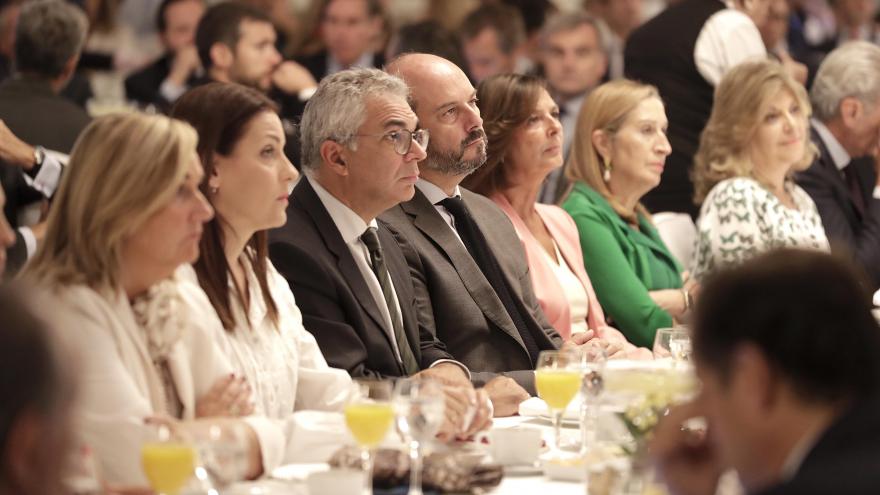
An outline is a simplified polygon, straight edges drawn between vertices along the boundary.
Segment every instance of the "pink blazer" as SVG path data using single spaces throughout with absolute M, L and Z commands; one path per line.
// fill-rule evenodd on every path
M 495 194 L 489 197 L 499 205 L 512 222 L 525 250 L 535 294 L 548 320 L 564 339 L 568 340 L 571 335 L 571 318 L 568 300 L 551 266 L 544 257 L 542 246 L 515 211 L 506 198 L 499 194 Z M 561 254 L 567 264 L 582 283 L 587 293 L 589 306 L 587 318 L 588 327 L 599 334 L 606 325 L 604 315 L 584 266 L 577 228 L 573 220 L 563 209 L 552 205 L 536 204 L 536 210 L 556 243 Z

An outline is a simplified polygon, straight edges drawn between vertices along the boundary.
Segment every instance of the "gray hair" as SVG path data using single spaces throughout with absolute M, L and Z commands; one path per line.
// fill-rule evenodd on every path
M 826 56 L 819 68 L 810 93 L 814 115 L 819 121 L 828 122 L 839 115 L 841 100 L 851 96 L 870 108 L 880 100 L 880 47 L 866 41 L 854 41 L 843 44 Z
M 25 3 L 21 10 L 16 31 L 15 50 L 15 67 L 18 72 L 35 73 L 48 78 L 56 78 L 62 74 L 66 64 L 80 52 L 85 41 L 88 28 L 88 21 L 81 9 L 64 1 L 56 0 L 38 0 Z
M 355 137 L 366 116 L 366 98 L 388 95 L 399 96 L 407 101 L 410 93 L 406 83 L 400 78 L 374 68 L 360 68 L 345 70 L 326 77 L 321 81 L 314 95 L 309 99 L 300 122 L 302 155 L 302 166 L 304 170 L 315 170 L 321 165 L 320 147 L 324 141 L 329 140 L 348 146 L 352 151 L 356 149 Z
M 543 48 L 546 44 L 548 38 L 559 33 L 571 31 L 583 25 L 591 26 L 596 33 L 597 37 L 602 49 L 607 51 L 607 44 L 606 36 L 596 18 L 582 11 L 577 11 L 558 14 L 548 19 L 542 28 L 539 34 L 539 45 Z

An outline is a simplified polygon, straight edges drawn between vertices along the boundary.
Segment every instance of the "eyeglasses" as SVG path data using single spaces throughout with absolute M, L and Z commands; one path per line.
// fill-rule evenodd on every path
M 356 136 L 367 137 L 381 137 L 388 140 L 392 143 L 394 151 L 401 155 L 405 155 L 409 153 L 413 142 L 416 142 L 423 150 L 427 149 L 430 135 L 428 129 L 421 129 L 414 131 L 410 131 L 405 129 L 401 129 L 382 134 L 356 134 Z

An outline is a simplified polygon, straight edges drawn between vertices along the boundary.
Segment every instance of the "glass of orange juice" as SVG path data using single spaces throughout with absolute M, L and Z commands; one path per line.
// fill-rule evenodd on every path
M 554 430 L 554 450 L 559 453 L 561 444 L 560 439 L 560 433 L 562 418 L 566 408 L 581 388 L 582 380 L 582 374 L 577 356 L 569 351 L 542 351 L 539 355 L 536 371 L 536 387 L 539 397 L 545 401 L 552 415 Z
M 363 466 L 366 472 L 366 493 L 372 493 L 372 457 L 371 452 L 385 438 L 395 418 L 393 407 L 391 402 L 392 390 L 391 382 L 376 380 L 357 380 L 353 382 L 348 402 L 344 409 L 345 422 L 349 430 L 361 448 Z
M 162 495 L 178 495 L 182 489 L 193 476 L 197 461 L 196 451 L 194 447 L 183 441 L 172 437 L 168 428 L 161 425 L 158 430 L 158 438 L 144 443 L 141 447 L 141 453 L 142 467 L 152 489 Z

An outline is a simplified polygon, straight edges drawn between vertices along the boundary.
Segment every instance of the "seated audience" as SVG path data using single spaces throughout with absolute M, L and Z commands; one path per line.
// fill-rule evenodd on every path
M 829 54 L 820 67 L 810 92 L 814 113 L 811 123 L 810 138 L 819 151 L 810 167 L 795 176 L 796 181 L 811 197 L 816 204 L 826 234 L 833 249 L 847 249 L 867 273 L 873 289 L 880 289 L 880 184 L 880 155 L 880 71 L 880 47 L 864 42 L 851 42 L 843 45 Z
M 295 128 L 292 122 L 297 122 L 303 110 L 305 102 L 317 86 L 315 80 L 304 67 L 292 61 L 284 61 L 275 47 L 277 35 L 270 17 L 259 8 L 236 2 L 223 2 L 210 7 L 202 17 L 197 28 L 195 41 L 201 63 L 207 77 L 200 82 L 216 81 L 236 83 L 252 87 L 266 93 L 278 102 L 280 115 L 284 123 L 288 144 L 286 154 L 295 163 L 299 157 Z
M 690 173 L 701 133 L 709 117 L 712 108 L 714 88 L 729 69 L 746 60 L 766 57 L 766 50 L 757 26 L 766 17 L 769 0 L 683 0 L 671 6 L 632 32 L 625 47 L 625 77 L 656 86 L 668 109 L 669 123 L 669 140 L 673 149 L 667 164 L 667 171 L 660 185 L 646 195 L 645 204 L 652 211 L 686 212 L 696 218 L 697 210 L 692 201 L 693 191 Z
M 694 360 L 702 391 L 694 402 L 673 408 L 655 430 L 651 450 L 659 476 L 673 495 L 715 495 L 721 473 L 734 468 L 746 494 L 779 495 L 861 494 L 880 493 L 880 430 L 877 423 L 880 412 L 880 328 L 871 313 L 870 295 L 849 263 L 815 251 L 781 249 L 761 256 L 735 268 L 723 271 L 706 281 L 691 325 Z M 687 427 L 685 421 L 697 417 L 705 421 L 707 430 L 703 435 Z M 831 356 L 835 349 L 845 350 L 845 357 L 836 359 Z
M 539 40 L 540 44 L 540 58 L 543 74 L 547 81 L 547 88 L 560 110 L 560 119 L 563 129 L 563 157 L 567 158 L 570 152 L 580 111 L 584 100 L 595 87 L 600 84 L 607 67 L 608 60 L 602 42 L 601 34 L 596 20 L 583 13 L 567 13 L 550 18 L 541 31 Z M 569 185 L 565 178 L 564 168 L 560 167 L 549 174 L 539 195 L 539 201 L 548 204 L 556 204 L 567 191 Z
M 71 412 L 77 385 L 69 368 L 51 340 L 46 324 L 38 315 L 40 311 L 29 298 L 30 292 L 21 292 L 21 287 L 0 287 L 0 366 L 0 485 L 0 495 L 36 495 L 66 493 L 62 485 L 65 467 L 73 444 L 73 424 Z
M 459 29 L 459 34 L 467 67 L 460 67 L 466 71 L 478 82 L 496 74 L 514 72 L 521 46 L 525 41 L 525 30 L 522 17 L 517 9 L 501 4 L 486 4 L 476 9 L 465 17 Z
M 416 162 L 424 157 L 429 133 L 415 129 L 417 121 L 407 103 L 408 90 L 402 81 L 376 69 L 349 69 L 324 78 L 306 108 L 302 121 L 303 179 L 294 187 L 285 225 L 271 232 L 270 252 L 272 261 L 288 282 L 303 316 L 303 324 L 314 336 L 329 364 L 347 371 L 354 377 L 390 378 L 416 375 L 435 378 L 449 385 L 470 388 L 467 368 L 455 361 L 433 334 L 431 317 L 419 318 L 419 305 L 403 254 L 387 229 L 376 221 L 377 214 L 412 196 L 417 170 Z M 472 424 L 473 431 L 483 428 L 487 419 L 484 415 Z
M 488 143 L 486 164 L 465 179 L 462 185 L 493 200 L 510 219 L 524 248 L 535 295 L 546 317 L 563 339 L 568 340 L 575 334 L 591 331 L 596 335 L 620 344 L 627 352 L 622 355 L 644 354 L 628 343 L 617 330 L 606 325 L 604 314 L 585 270 L 576 226 L 569 215 L 559 207 L 536 203 L 538 191 L 549 172 L 561 167 L 563 161 L 561 144 L 563 131 L 559 118 L 559 110 L 540 79 L 530 76 L 503 74 L 486 79 L 478 85 L 477 95 Z
M 718 86 L 712 113 L 702 136 L 695 160 L 695 200 L 702 205 L 697 225 L 697 235 L 691 269 L 692 276 L 699 281 L 709 272 L 727 264 L 738 263 L 763 251 L 783 246 L 828 249 L 828 242 L 815 204 L 806 192 L 792 181 L 794 171 L 806 169 L 816 152 L 806 137 L 810 108 L 805 89 L 790 77 L 779 63 L 770 60 L 744 63 L 730 70 Z
M 585 102 L 578 119 L 577 136 L 567 163 L 566 177 L 575 184 L 562 205 L 573 218 L 578 230 L 586 270 L 590 275 L 599 301 L 611 323 L 637 346 L 652 347 L 656 329 L 672 326 L 674 321 L 680 321 L 690 307 L 692 282 L 665 245 L 651 222 L 650 215 L 639 200 L 660 182 L 666 158 L 671 150 L 666 135 L 667 121 L 663 104 L 655 88 L 626 80 L 618 80 L 603 85 L 592 92 Z
M 205 10 L 204 0 L 163 0 L 156 13 L 156 25 L 159 38 L 165 50 L 164 54 L 156 61 L 125 79 L 126 97 L 144 106 L 151 105 L 161 111 L 167 111 L 177 98 L 193 85 L 201 70 L 198 52 L 195 46 L 195 34 L 198 23 Z
M 400 55 L 407 53 L 430 53 L 449 60 L 466 72 L 467 66 L 462 50 L 459 38 L 452 32 L 448 30 L 435 20 L 428 20 L 402 26 L 393 34 L 386 51 L 386 59 L 391 60 Z
M 82 388 L 76 407 L 79 440 L 95 449 L 99 472 L 111 483 L 146 485 L 140 462 L 139 446 L 155 433 L 144 419 L 159 416 L 177 423 L 182 431 L 205 429 L 211 425 L 243 433 L 247 477 L 254 477 L 280 463 L 283 452 L 283 436 L 272 423 L 261 417 L 214 419 L 208 424 L 194 419 L 197 415 L 237 415 L 249 399 L 237 383 L 229 384 L 230 366 L 200 319 L 183 310 L 185 287 L 174 278 L 175 269 L 198 258 L 202 225 L 212 217 L 212 210 L 198 189 L 203 173 L 196 154 L 196 132 L 186 124 L 163 117 L 133 113 L 111 115 L 95 120 L 83 133 L 71 155 L 69 167 L 49 215 L 46 238 L 22 275 L 50 295 L 54 317 L 64 324 L 57 335 L 79 356 Z M 210 304 L 202 292 L 201 303 L 210 312 Z
M 518 404 L 534 391 L 534 371 L 539 352 L 561 348 L 564 341 L 547 320 L 534 294 L 524 250 L 514 228 L 501 209 L 488 199 L 458 186 L 462 181 L 486 162 L 486 139 L 474 88 L 461 69 L 445 59 L 429 54 L 406 54 L 389 64 L 388 71 L 401 76 L 410 88 L 412 105 L 420 126 L 431 133 L 426 156 L 412 176 L 416 189 L 412 197 L 381 216 L 404 247 L 413 279 L 421 298 L 417 305 L 424 312 L 433 311 L 435 334 L 447 347 L 450 353 L 469 367 L 477 380 L 486 383 L 497 409 L 516 412 Z M 593 336 L 589 333 L 576 336 L 569 345 L 581 344 Z
M 326 48 L 317 53 L 297 59 L 311 74 L 316 81 L 342 70 L 353 68 L 381 68 L 385 62 L 383 53 L 372 53 L 373 46 L 372 42 L 381 29 L 382 17 L 382 3 L 378 0 L 317 0 L 323 3 L 320 7 L 320 36 Z

